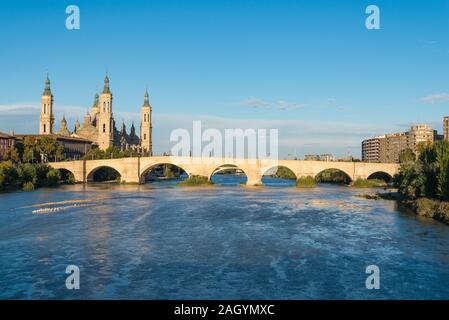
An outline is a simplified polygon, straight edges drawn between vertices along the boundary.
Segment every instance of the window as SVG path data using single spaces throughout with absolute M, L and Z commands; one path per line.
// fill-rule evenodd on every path
M 104 102 L 103 105 L 103 112 L 106 112 L 106 102 Z
M 144 134 L 144 140 L 146 140 L 146 134 Z
M 146 122 L 146 114 L 144 114 L 144 122 Z
M 44 124 L 43 127 L 43 132 L 46 133 L 46 124 Z
M 105 123 L 104 125 L 103 123 L 103 133 L 105 133 L 106 127 Z

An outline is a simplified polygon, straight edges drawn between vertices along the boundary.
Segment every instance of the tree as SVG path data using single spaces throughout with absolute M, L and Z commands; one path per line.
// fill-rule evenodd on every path
M 122 154 L 121 151 L 118 147 L 112 146 L 106 149 L 104 153 L 104 157 L 105 159 L 116 158 L 122 158 Z
M 83 158 L 85 160 L 105 159 L 105 155 L 104 151 L 103 151 L 97 147 L 95 147 L 90 150 L 89 151 Z
M 14 146 L 13 148 L 12 146 L 8 148 L 4 156 L 4 160 L 6 161 L 10 161 L 14 163 L 16 163 L 20 162 L 20 156 L 18 151 Z
M 23 161 L 26 162 L 32 162 L 32 163 L 41 161 L 57 159 L 60 160 L 64 158 L 63 155 L 64 147 L 54 138 L 49 136 L 45 136 L 37 138 L 31 136 L 27 136 L 23 141 Z
M 10 161 L 5 161 L 7 162 L 1 162 L 0 165 L 0 191 L 6 190 L 11 188 L 15 188 L 17 187 L 18 179 L 18 175 L 16 170 L 13 165 Z
M 33 163 L 37 161 L 38 159 L 38 155 L 35 149 L 36 143 L 37 143 L 36 138 L 35 138 L 31 136 L 26 136 L 23 141 L 22 146 L 23 144 L 23 154 L 22 156 L 23 162 L 29 162 Z
M 411 162 L 416 160 L 416 156 L 414 152 L 409 148 L 408 148 L 401 151 L 399 157 L 399 162 L 402 163 Z
M 64 149 L 62 145 L 54 138 L 47 136 L 45 136 L 40 138 L 37 144 L 36 149 L 39 153 L 39 154 L 44 156 L 47 160 L 58 159 L 60 160 L 63 159 L 63 153 Z
M 47 181 L 48 186 L 56 186 L 61 179 L 60 171 L 55 169 L 50 169 L 47 173 L 46 175 Z
M 29 182 L 36 186 L 37 182 L 37 177 L 36 166 L 32 164 L 28 163 L 24 163 L 17 166 L 18 177 L 22 184 L 25 184 Z
M 437 194 L 441 199 L 445 200 L 449 200 L 449 142 L 445 140 L 444 141 L 440 141 L 434 144 L 436 158 L 437 168 Z
M 172 169 L 172 165 L 168 164 L 164 164 L 163 167 L 164 167 L 163 172 L 164 177 L 167 178 L 171 179 L 175 177 L 175 175 Z
M 407 161 L 401 162 L 401 167 L 398 174 L 394 178 L 394 182 L 400 193 L 409 198 L 427 197 L 434 198 L 438 198 L 442 200 L 449 200 L 449 141 L 437 141 L 436 143 L 421 146 L 418 159 L 414 161 Z M 404 160 L 409 156 L 405 155 L 401 158 Z

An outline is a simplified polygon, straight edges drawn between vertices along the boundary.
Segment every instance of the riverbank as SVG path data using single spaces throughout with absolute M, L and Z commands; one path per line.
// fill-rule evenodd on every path
M 449 225 L 449 202 L 428 198 L 423 197 L 415 199 L 408 199 L 406 198 L 398 192 L 387 192 L 385 193 L 381 193 L 361 195 L 363 197 L 367 199 L 376 200 L 395 200 L 398 204 L 398 205 L 410 210 L 417 215 L 424 217 L 431 218 Z

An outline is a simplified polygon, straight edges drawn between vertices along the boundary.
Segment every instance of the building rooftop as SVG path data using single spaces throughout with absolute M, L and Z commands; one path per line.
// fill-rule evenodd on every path
M 0 138 L 12 138 L 14 137 L 6 133 L 0 131 Z
M 58 140 L 73 141 L 81 142 L 92 143 L 92 141 L 87 139 L 76 137 L 69 136 L 65 136 L 54 134 L 45 135 L 35 134 L 16 134 L 15 137 L 17 137 L 19 139 L 23 139 L 23 138 L 31 136 L 32 137 L 41 137 L 48 136 L 54 138 Z

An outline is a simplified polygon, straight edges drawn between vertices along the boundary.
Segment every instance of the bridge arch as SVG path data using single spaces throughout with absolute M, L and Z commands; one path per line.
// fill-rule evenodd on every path
M 61 167 L 54 170 L 58 170 L 60 174 L 60 178 L 62 182 L 63 181 L 67 183 L 73 183 L 77 182 L 77 180 L 74 172 L 66 168 Z
M 291 185 L 295 185 L 296 181 L 298 178 L 297 174 L 295 173 L 293 169 L 286 165 L 275 165 L 277 166 L 272 166 L 263 171 L 262 172 L 261 176 L 262 176 L 261 180 L 263 185 L 285 185 L 284 183 L 280 183 L 278 179 L 278 181 L 273 181 L 267 180 L 273 175 L 281 175 L 279 176 L 274 178 L 286 180 L 291 180 Z M 286 184 L 289 185 L 290 183 Z
M 157 167 L 165 165 L 168 165 L 176 167 L 183 171 L 188 176 L 190 176 L 190 174 L 184 167 L 184 166 L 176 164 L 177 163 L 167 162 L 159 162 L 151 164 L 150 164 L 144 167 L 141 171 L 139 179 L 141 183 L 145 182 L 145 177 L 149 172 Z
M 123 176 L 122 172 L 117 168 L 113 166 L 109 165 L 100 165 L 95 167 L 90 169 L 90 170 L 86 175 L 86 182 L 91 182 L 95 181 L 96 177 L 96 174 L 100 174 L 101 169 L 102 170 L 107 170 L 112 173 L 113 173 L 117 180 L 120 179 L 120 181 L 122 180 Z M 105 180 L 113 180 L 108 176 L 111 174 L 107 173 L 105 178 L 107 179 Z
M 343 169 L 341 168 L 331 167 L 322 170 L 317 173 L 314 178 L 318 182 L 328 183 L 343 184 L 350 184 L 353 180 L 350 173 Z
M 221 174 L 225 175 L 227 174 L 222 172 L 230 172 L 234 171 L 239 174 L 242 178 L 237 179 L 233 181 L 229 181 L 231 180 L 225 178 L 218 182 L 220 183 L 227 184 L 232 184 L 247 183 L 249 179 L 248 175 L 245 170 L 237 165 L 233 164 L 224 164 L 216 167 L 209 173 L 208 178 L 210 181 L 215 182 L 215 183 L 219 181 L 213 181 L 216 180 L 212 177 L 217 174 L 219 175 Z
M 381 170 L 374 172 L 368 175 L 367 178 L 368 179 L 378 179 L 383 180 L 386 182 L 391 182 L 393 178 L 393 177 L 390 173 L 383 171 L 379 171 Z

